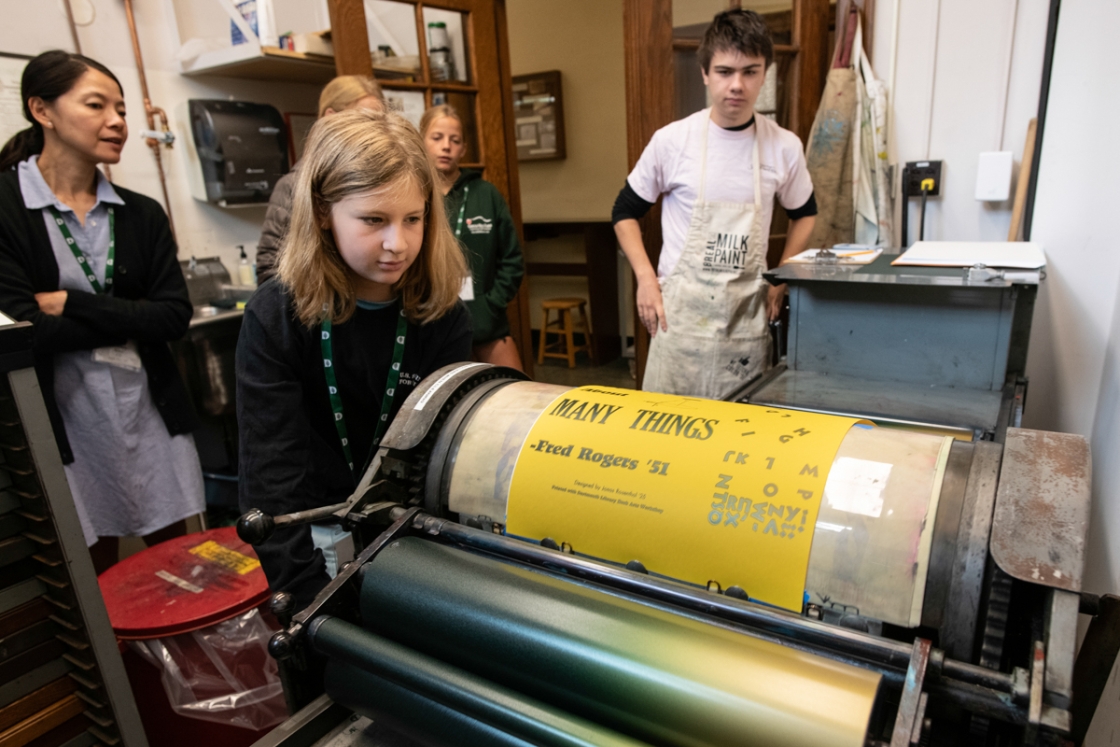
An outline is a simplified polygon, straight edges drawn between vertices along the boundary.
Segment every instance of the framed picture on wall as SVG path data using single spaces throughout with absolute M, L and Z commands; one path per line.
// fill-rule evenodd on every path
M 290 163 L 292 166 L 302 157 L 306 138 L 317 117 L 313 114 L 288 112 L 283 115 L 288 127 L 288 142 Z
M 561 72 L 556 70 L 538 73 L 514 76 L 512 80 L 513 86 L 513 104 L 518 162 L 566 159 L 561 77 Z

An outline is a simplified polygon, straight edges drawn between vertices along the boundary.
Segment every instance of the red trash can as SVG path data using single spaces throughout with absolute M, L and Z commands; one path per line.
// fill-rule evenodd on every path
M 98 578 L 113 629 L 120 641 L 127 671 L 150 744 L 162 747 L 193 747 L 208 743 L 232 747 L 249 746 L 288 716 L 275 661 L 267 654 L 267 641 L 277 626 L 271 616 L 263 617 L 259 607 L 270 597 L 267 582 L 253 549 L 238 538 L 232 526 L 176 538 L 147 549 L 115 565 Z

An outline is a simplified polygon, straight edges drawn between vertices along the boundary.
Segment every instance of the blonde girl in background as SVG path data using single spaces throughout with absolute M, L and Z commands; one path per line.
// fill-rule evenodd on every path
M 465 152 L 462 121 L 454 108 L 446 104 L 429 108 L 421 118 L 420 129 L 440 176 L 439 184 L 448 218 L 470 266 L 470 276 L 463 285 L 462 296 L 471 314 L 474 331 L 473 356 L 475 360 L 522 370 L 518 348 L 511 334 L 506 308 L 517 294 L 524 272 L 521 247 L 508 205 L 495 186 L 483 179 L 480 171 L 459 168 Z
M 288 232 L 292 206 L 292 193 L 299 167 L 298 161 L 290 171 L 278 180 L 271 195 L 256 253 L 257 282 L 261 285 L 275 274 L 279 253 Z M 331 80 L 323 89 L 319 97 L 318 114 L 319 119 L 342 111 L 359 108 L 374 111 L 385 111 L 385 105 L 381 88 L 373 77 L 358 75 L 342 75 Z
M 339 502 L 351 495 L 394 414 L 420 381 L 440 367 L 471 357 L 470 315 L 458 297 L 467 266 L 446 221 L 436 174 L 418 132 L 402 117 L 354 109 L 320 120 L 312 128 L 294 193 L 291 227 L 280 259 L 278 280 L 263 285 L 248 303 L 237 351 L 237 406 L 240 435 L 240 503 L 243 511 L 256 507 L 273 516 Z M 302 608 L 328 582 L 330 569 L 308 526 L 281 529 L 256 549 L 273 590 L 291 592 Z

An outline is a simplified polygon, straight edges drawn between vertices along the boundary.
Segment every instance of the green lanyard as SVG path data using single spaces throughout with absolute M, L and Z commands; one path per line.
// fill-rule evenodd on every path
M 460 238 L 463 224 L 466 205 L 469 192 L 469 184 L 464 186 L 463 198 L 458 215 L 455 232 L 456 238 Z
M 324 371 L 335 424 L 343 449 L 346 460 L 352 473 L 354 472 L 354 462 L 350 446 L 337 379 L 334 369 L 334 360 L 332 342 L 332 322 L 325 318 L 321 324 L 321 345 Z M 396 389 L 399 382 L 407 329 L 407 319 L 402 308 L 398 321 L 391 367 L 387 379 L 385 394 L 382 400 L 382 406 L 370 452 L 362 471 L 367 468 L 386 430 Z M 360 479 L 360 474 L 354 476 Z
M 115 244 L 115 222 L 114 211 L 112 207 L 108 207 L 109 229 L 109 246 L 106 264 L 104 289 L 98 281 L 88 258 L 78 246 L 59 211 L 53 206 L 48 207 L 64 239 L 87 278 L 95 293 L 108 293 L 112 287 L 114 270 Z

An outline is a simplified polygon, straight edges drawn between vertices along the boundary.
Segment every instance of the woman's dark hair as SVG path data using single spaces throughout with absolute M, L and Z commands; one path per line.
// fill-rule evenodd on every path
M 702 69 L 707 73 L 715 51 L 737 51 L 748 57 L 763 57 L 767 68 L 773 63 L 773 43 L 770 31 L 766 23 L 758 13 L 743 9 L 732 9 L 717 14 L 703 35 L 698 51 L 698 56 Z
M 24 70 L 21 81 L 21 97 L 24 117 L 32 126 L 13 135 L 0 151 L 0 171 L 6 171 L 33 155 L 41 153 L 44 145 L 43 127 L 32 116 L 28 101 L 33 97 L 38 97 L 50 104 L 72 89 L 78 79 L 92 68 L 110 77 L 124 93 L 120 82 L 110 70 L 99 62 L 85 56 L 60 50 L 52 50 L 41 54 L 29 61 Z

